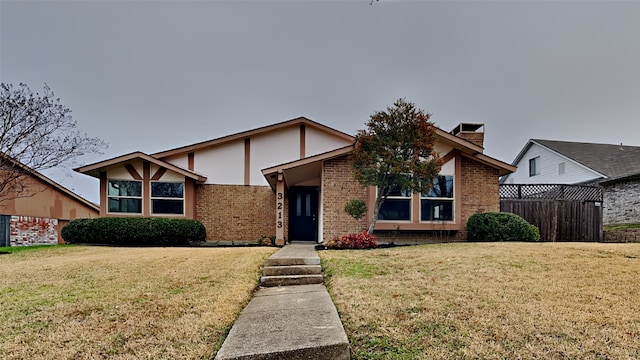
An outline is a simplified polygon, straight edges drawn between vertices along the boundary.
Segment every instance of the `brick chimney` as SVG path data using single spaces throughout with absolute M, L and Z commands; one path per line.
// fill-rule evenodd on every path
M 466 140 L 478 146 L 483 147 L 484 135 L 484 124 L 480 123 L 461 123 L 450 131 L 451 134 Z

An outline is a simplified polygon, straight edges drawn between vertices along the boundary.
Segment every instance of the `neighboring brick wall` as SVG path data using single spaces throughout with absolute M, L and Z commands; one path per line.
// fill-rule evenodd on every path
M 498 170 L 465 157 L 462 157 L 461 167 L 462 171 L 461 187 L 460 191 L 462 203 L 461 214 L 461 220 L 464 228 L 456 234 L 456 240 L 467 240 L 466 228 L 466 224 L 470 216 L 477 213 L 492 212 L 500 212 L 499 175 Z
M 640 223 L 640 179 L 633 180 L 604 185 L 603 200 L 603 225 L 614 224 L 625 224 Z
M 207 185 L 196 186 L 196 219 L 203 223 L 207 231 L 207 241 L 257 241 L 263 235 L 270 236 L 275 235 L 275 194 L 269 186 L 219 185 Z
M 345 156 L 329 160 L 324 162 L 322 178 L 323 224 L 323 239 L 325 242 L 340 236 L 350 233 L 356 232 L 356 221 L 344 211 L 344 207 L 347 202 L 353 199 L 367 200 L 367 196 L 366 188 L 361 185 L 353 176 L 351 166 L 350 156 L 346 155 Z M 360 221 L 361 230 L 366 230 L 366 219 L 364 218 Z

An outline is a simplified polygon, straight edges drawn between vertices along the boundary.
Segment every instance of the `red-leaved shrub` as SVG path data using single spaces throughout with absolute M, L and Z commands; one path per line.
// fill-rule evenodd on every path
M 365 231 L 363 232 L 350 234 L 339 237 L 329 241 L 324 245 L 330 249 L 361 249 L 376 248 L 377 246 L 375 236 Z

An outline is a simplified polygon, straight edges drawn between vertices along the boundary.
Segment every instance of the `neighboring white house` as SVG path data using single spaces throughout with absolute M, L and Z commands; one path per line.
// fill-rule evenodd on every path
M 516 171 L 501 178 L 500 182 L 504 184 L 594 184 L 605 180 L 622 177 L 640 172 L 640 147 L 636 146 L 559 141 L 552 140 L 530 139 L 511 164 L 517 166 Z

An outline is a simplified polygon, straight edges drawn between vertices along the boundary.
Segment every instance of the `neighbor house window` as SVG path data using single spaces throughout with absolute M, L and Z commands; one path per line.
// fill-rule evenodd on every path
M 386 200 L 382 204 L 379 210 L 378 217 L 379 220 L 394 221 L 407 221 L 411 220 L 411 199 L 412 195 L 410 191 L 397 187 L 393 187 L 390 192 Z
M 565 162 L 562 162 L 558 164 L 558 174 L 561 175 L 565 174 Z
M 538 175 L 540 175 L 540 157 L 536 157 L 529 160 L 529 175 L 530 177 Z
M 108 180 L 108 187 L 107 191 L 108 195 L 108 212 L 113 213 L 123 213 L 142 214 L 142 181 L 124 180 Z
M 454 177 L 449 175 L 444 176 L 439 176 L 434 179 L 433 186 L 427 193 L 421 194 L 421 221 L 452 221 L 454 212 Z
M 153 214 L 184 214 L 184 183 L 180 182 L 151 182 L 151 208 Z

